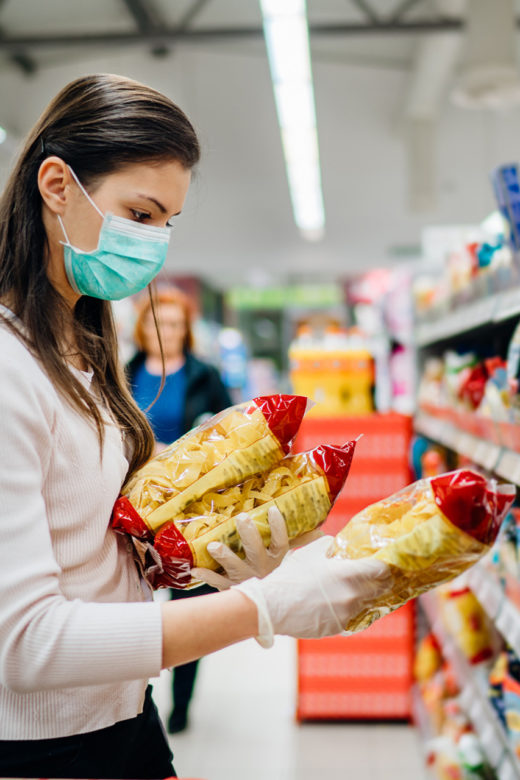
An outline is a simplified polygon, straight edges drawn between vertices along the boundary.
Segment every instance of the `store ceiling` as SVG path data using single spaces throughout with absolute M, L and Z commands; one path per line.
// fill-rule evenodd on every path
M 185 109 L 198 128 L 204 151 L 184 213 L 178 221 L 168 263 L 172 270 L 203 275 L 222 288 L 238 282 L 255 284 L 300 279 L 328 279 L 348 276 L 368 267 L 408 261 L 420 241 L 422 227 L 433 224 L 476 222 L 494 207 L 487 176 L 491 166 L 520 158 L 520 108 L 501 113 L 462 110 L 451 105 L 448 96 L 464 56 L 464 0 L 307 0 L 326 219 L 325 239 L 315 245 L 302 239 L 293 221 L 257 0 L 6 0 L 0 1 L 0 123 L 11 133 L 0 158 L 4 177 L 18 139 L 26 133 L 50 98 L 68 81 L 86 72 L 114 71 L 146 82 L 168 94 Z M 420 127 L 417 94 L 427 106 L 426 131 L 412 144 L 409 127 Z M 432 42 L 434 55 L 425 68 L 424 41 Z M 441 45 L 455 41 L 449 62 Z

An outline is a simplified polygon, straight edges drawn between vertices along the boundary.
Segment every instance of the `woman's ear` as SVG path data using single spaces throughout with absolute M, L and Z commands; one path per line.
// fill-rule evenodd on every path
M 67 201 L 70 196 L 70 190 L 71 176 L 67 164 L 60 158 L 56 156 L 50 156 L 41 163 L 38 173 L 38 187 L 43 201 L 52 212 L 56 214 L 63 214 Z

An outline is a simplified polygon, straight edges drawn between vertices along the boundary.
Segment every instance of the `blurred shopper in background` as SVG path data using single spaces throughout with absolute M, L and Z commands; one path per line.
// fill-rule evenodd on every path
M 193 355 L 192 306 L 190 299 L 181 291 L 173 287 L 159 288 L 154 297 L 156 316 L 161 338 L 163 356 L 149 296 L 145 296 L 139 304 L 134 336 L 138 352 L 127 365 L 127 373 L 135 400 L 139 406 L 147 415 L 155 436 L 157 451 L 177 439 L 204 419 L 230 406 L 232 402 L 216 368 L 200 360 Z M 173 669 L 173 708 L 167 725 L 169 733 L 176 733 L 185 729 L 199 661 L 196 660 Z M 203 585 L 191 590 L 171 590 L 171 597 L 175 599 L 206 594 L 215 591 L 209 585 Z M 165 383 L 161 393 L 155 402 L 161 383 L 164 357 Z

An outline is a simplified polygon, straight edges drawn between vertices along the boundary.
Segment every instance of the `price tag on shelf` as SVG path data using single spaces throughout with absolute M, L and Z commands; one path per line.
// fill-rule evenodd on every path
M 488 322 L 492 321 L 496 311 L 497 305 L 497 296 L 494 295 L 483 298 L 470 306 L 466 317 L 466 321 L 473 326 L 477 327 Z
M 500 765 L 497 769 L 497 774 L 498 780 L 519 780 L 520 774 L 518 769 L 508 755 L 504 755 L 504 757 Z
M 513 604 L 509 600 L 505 599 L 502 607 L 500 610 L 496 620 L 496 626 L 500 632 L 507 640 L 518 656 L 520 653 L 520 614 Z
M 462 454 L 473 458 L 475 456 L 478 445 L 478 440 L 470 434 L 463 431 L 458 431 L 454 437 L 456 446 L 456 450 Z
M 445 431 L 446 429 L 446 422 L 420 411 L 415 419 L 415 429 L 426 437 L 442 443 L 446 437 Z
M 495 579 L 484 567 L 477 565 L 468 571 L 468 580 L 471 588 L 484 608 L 489 617 L 493 620 L 495 620 L 500 611 L 504 601 L 504 595 L 501 586 Z
M 488 470 L 491 471 L 495 470 L 500 454 L 500 448 L 497 446 L 484 440 L 479 440 L 475 439 L 474 442 L 478 442 L 474 451 L 474 455 L 473 455 L 475 462 L 481 465 Z
M 483 704 L 482 700 L 473 684 L 468 684 L 464 689 L 460 698 L 461 704 L 474 726 L 487 757 L 490 764 L 494 767 L 498 766 L 502 758 L 504 750 L 504 746 L 497 737 L 497 728 L 494 723 L 490 718 L 487 709 Z
M 504 291 L 498 296 L 498 300 L 493 319 L 498 322 L 514 316 L 520 314 L 520 289 L 514 289 L 512 290 Z
M 514 452 L 510 450 L 504 450 L 500 457 L 497 465 L 495 469 L 498 475 L 517 485 L 520 485 L 520 454 Z

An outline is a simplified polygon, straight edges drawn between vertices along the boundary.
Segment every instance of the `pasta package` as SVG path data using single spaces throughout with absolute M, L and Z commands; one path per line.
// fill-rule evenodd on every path
M 308 399 L 301 396 L 279 394 L 256 398 L 252 401 L 230 407 L 209 419 L 168 446 L 139 469 L 122 489 L 122 493 L 114 508 L 112 520 L 113 527 L 148 542 L 161 527 L 179 514 L 209 491 L 215 491 L 240 482 L 258 472 L 266 470 L 282 459 L 289 450 L 290 444 L 297 432 L 307 408 Z
M 431 588 L 454 578 L 471 566 L 489 550 L 497 535 L 501 522 L 515 498 L 515 486 L 506 484 L 500 485 L 468 469 L 462 469 L 431 478 L 420 480 L 391 496 L 366 508 L 356 515 L 336 537 L 331 554 L 345 558 L 373 557 L 387 563 L 391 574 L 391 585 L 386 593 L 375 603 L 365 608 L 345 626 L 345 630 L 352 632 L 364 629 L 377 619 Z
M 354 452 L 356 441 L 351 441 L 342 446 L 321 445 L 310 451 L 287 456 L 271 469 L 249 478 L 241 484 L 216 492 L 209 492 L 161 529 L 155 537 L 153 546 L 155 557 L 161 568 L 148 573 L 154 587 L 164 586 L 183 587 L 191 584 L 190 569 L 194 566 L 218 570 L 219 565 L 206 550 L 209 542 L 220 542 L 226 544 L 241 557 L 243 550 L 235 522 L 237 515 L 246 512 L 256 525 L 266 547 L 271 543 L 267 512 L 271 506 L 276 506 L 284 517 L 290 541 L 315 528 L 324 522 L 348 475 Z

